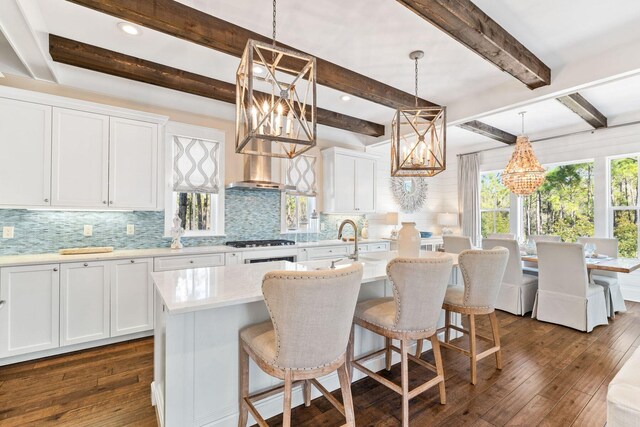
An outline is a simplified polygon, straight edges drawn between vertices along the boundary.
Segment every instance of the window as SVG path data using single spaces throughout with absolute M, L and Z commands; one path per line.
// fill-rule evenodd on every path
M 283 193 L 282 212 L 282 233 L 313 232 L 318 232 L 310 228 L 311 221 L 314 211 L 317 216 L 316 203 L 316 157 L 305 155 L 301 155 L 286 162 L 285 183 L 290 189 Z
M 619 240 L 619 256 L 634 258 L 638 255 L 638 215 L 640 207 L 638 203 L 638 166 L 639 156 L 625 156 L 625 157 L 609 159 L 610 207 L 611 228 L 613 236 Z
M 523 211 L 522 218 L 522 228 L 524 236 L 541 234 L 554 235 L 560 235 L 563 241 L 574 242 L 581 236 L 594 236 L 594 181 L 593 176 L 594 162 L 584 162 L 548 166 L 545 181 L 537 191 L 530 195 L 522 198 Z
M 502 185 L 500 172 L 487 172 L 481 174 L 481 207 L 481 233 L 483 237 L 487 237 L 491 233 L 510 233 L 510 193 L 508 189 Z
M 168 126 L 167 161 L 166 165 L 167 175 L 167 190 L 165 205 L 165 235 L 170 235 L 173 219 L 177 213 L 186 236 L 211 236 L 224 234 L 224 196 L 222 162 L 219 160 L 224 158 L 224 134 L 210 129 L 194 126 L 171 123 Z

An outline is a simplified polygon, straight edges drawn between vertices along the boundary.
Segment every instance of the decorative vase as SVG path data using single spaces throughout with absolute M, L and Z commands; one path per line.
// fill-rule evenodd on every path
M 420 233 L 416 228 L 414 222 L 402 222 L 402 227 L 398 234 L 398 255 L 401 257 L 417 258 L 419 255 L 421 242 Z
M 368 239 L 369 235 L 368 234 L 368 220 L 366 219 L 364 219 L 363 226 L 361 230 L 361 235 L 362 239 Z

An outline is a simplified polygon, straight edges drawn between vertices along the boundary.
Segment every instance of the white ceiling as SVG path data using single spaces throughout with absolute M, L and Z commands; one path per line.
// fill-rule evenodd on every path
M 616 51 L 622 56 L 630 46 L 640 48 L 640 31 L 636 30 L 640 17 L 640 3 L 636 0 L 617 0 L 615 8 L 594 0 L 582 0 L 578 3 L 567 0 L 475 0 L 476 4 L 552 68 L 553 84 L 548 87 L 532 91 L 393 0 L 369 0 L 365 2 L 346 2 L 338 0 L 318 0 L 311 2 L 280 0 L 278 4 L 278 39 L 282 42 L 408 92 L 413 92 L 413 65 L 407 56 L 410 51 L 421 48 L 427 54 L 420 64 L 420 96 L 447 106 L 450 121 L 476 118 L 513 133 L 519 133 L 518 110 L 527 109 L 527 131 L 534 138 L 588 128 L 577 116 L 554 100 L 540 100 L 579 86 L 583 95 L 614 122 L 640 116 L 640 97 L 630 95 L 640 93 L 640 55 L 616 61 Z M 119 20 L 63 0 L 1 0 L 18 2 L 38 40 L 51 33 L 233 83 L 239 59 L 145 28 L 141 37 L 126 36 L 115 27 Z M 234 112 L 232 105 L 60 64 L 52 63 L 59 83 L 152 104 L 232 120 Z M 271 35 L 271 2 L 267 0 L 179 0 L 185 4 L 267 36 Z M 338 91 L 320 86 L 317 103 L 320 107 L 389 125 L 393 110 L 358 98 L 343 102 Z M 321 126 L 319 132 L 320 139 L 356 143 L 372 143 L 375 139 Z M 0 37 L 0 71 L 10 74 L 25 74 L 19 63 Z M 453 145 L 469 146 L 490 141 L 468 131 L 451 129 L 448 138 Z M 586 89 L 594 75 L 607 78 L 615 72 L 638 73 L 633 77 Z M 578 64 L 597 61 L 604 51 L 608 54 L 598 75 L 592 66 L 576 71 Z M 5 23 L 0 15 L 0 28 Z M 523 107 L 514 104 L 533 104 Z

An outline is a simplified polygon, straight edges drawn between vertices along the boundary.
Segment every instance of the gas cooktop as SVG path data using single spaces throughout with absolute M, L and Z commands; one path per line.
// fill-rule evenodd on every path
M 237 248 L 267 247 L 274 246 L 286 246 L 293 245 L 296 243 L 290 240 L 276 239 L 277 240 L 259 240 L 237 241 L 230 241 L 225 243 L 225 245 Z

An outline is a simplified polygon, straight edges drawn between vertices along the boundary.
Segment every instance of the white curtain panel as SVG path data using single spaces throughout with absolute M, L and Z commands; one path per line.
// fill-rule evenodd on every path
M 286 184 L 297 187 L 294 193 L 304 195 L 316 195 L 317 183 L 316 164 L 317 158 L 313 156 L 301 155 L 289 160 L 286 176 Z
M 218 162 L 219 144 L 218 142 L 194 138 L 175 136 L 173 138 L 174 149 L 173 178 L 173 189 L 177 192 L 208 193 L 218 194 L 219 190 L 219 171 Z
M 479 178 L 480 174 L 479 169 L 479 158 L 477 153 L 459 156 L 458 165 L 458 198 L 459 210 L 461 217 L 461 222 L 462 235 L 470 237 L 474 245 L 479 245 L 480 237 L 480 201 Z

